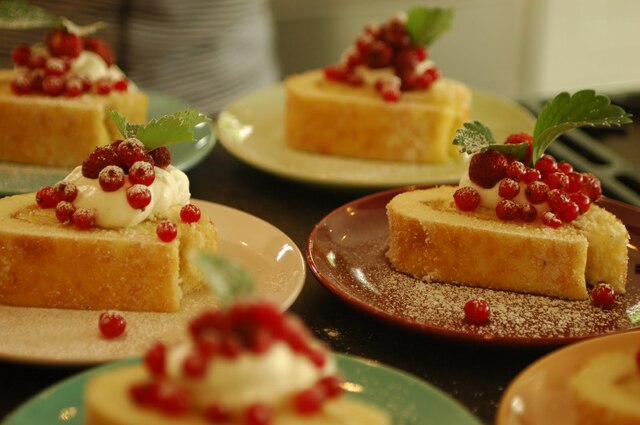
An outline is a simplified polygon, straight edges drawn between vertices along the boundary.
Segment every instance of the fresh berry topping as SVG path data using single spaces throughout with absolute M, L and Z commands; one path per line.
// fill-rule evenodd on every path
M 52 208 L 56 206 L 59 201 L 58 195 L 56 191 L 53 187 L 49 186 L 42 186 L 36 193 L 36 201 L 37 205 L 41 208 Z
M 193 204 L 186 204 L 181 208 L 180 215 L 182 221 L 186 223 L 192 223 L 200 221 L 201 213 L 199 207 Z
M 464 187 L 457 189 L 453 196 L 457 207 L 463 211 L 473 211 L 479 206 L 480 202 L 480 197 L 479 193 L 475 188 L 469 187 Z
M 559 228 L 563 223 L 556 215 L 556 214 L 551 211 L 546 211 L 542 216 L 542 222 L 546 225 L 553 228 Z
M 68 64 L 64 60 L 55 57 L 51 57 L 46 60 L 44 68 L 47 75 L 52 75 L 61 76 L 67 72 L 68 68 Z
M 562 161 L 558 161 L 558 169 L 562 172 L 566 174 L 574 171 L 573 166 L 569 163 L 567 161 L 561 160 Z
M 608 308 L 615 300 L 615 293 L 613 289 L 609 284 L 603 283 L 599 283 L 591 290 L 591 298 L 594 305 L 601 308 Z
M 522 160 L 525 163 L 529 163 L 531 160 L 533 144 L 533 137 L 526 133 L 515 133 L 508 136 L 504 143 L 507 144 L 513 144 L 528 143 L 528 147 Z
M 230 421 L 232 417 L 232 411 L 227 407 L 220 403 L 214 403 L 209 404 L 204 411 L 204 416 L 209 422 L 216 423 L 226 423 Z
M 168 220 L 163 220 L 157 225 L 156 232 L 160 239 L 165 242 L 171 242 L 176 238 L 177 234 L 177 226 L 172 221 Z
M 103 40 L 97 37 L 88 37 L 84 39 L 86 49 L 95 53 L 99 55 L 103 59 L 107 66 L 111 66 L 114 62 L 114 56 L 111 47 Z
M 96 91 L 98 94 L 105 95 L 109 94 L 112 90 L 112 84 L 110 80 L 106 78 L 102 78 L 98 80 L 97 80 L 95 84 Z
M 557 209 L 556 214 L 559 219 L 565 223 L 570 222 L 574 220 L 579 216 L 580 212 L 579 206 L 574 202 L 570 201 L 560 205 Z
M 530 222 L 534 221 L 537 217 L 537 210 L 534 206 L 529 204 L 524 204 L 520 209 L 520 219 L 525 222 Z
M 273 414 L 270 408 L 263 404 L 259 403 L 255 403 L 247 408 L 244 415 L 245 425 L 268 425 L 271 423 Z
M 564 172 L 559 171 L 546 175 L 543 180 L 547 184 L 550 189 L 560 189 L 565 190 L 569 185 L 569 178 Z
M 171 164 L 171 154 L 168 148 L 163 146 L 155 149 L 149 152 L 154 161 L 155 166 L 160 168 L 165 169 Z
M 573 193 L 581 191 L 584 185 L 584 178 L 583 174 L 574 171 L 566 173 L 569 180 L 569 184 L 567 190 L 569 193 Z
M 142 161 L 137 161 L 130 167 L 128 175 L 129 179 L 132 184 L 141 184 L 147 186 L 151 185 L 155 179 L 155 175 L 154 166 L 148 162 Z
M 30 56 L 27 63 L 27 67 L 32 70 L 35 70 L 43 68 L 46 62 L 46 57 L 42 55 L 37 55 L 33 54 L 35 55 Z
M 84 92 L 84 84 L 81 78 L 73 77 L 67 80 L 65 84 L 65 88 L 64 95 L 68 97 L 76 97 L 80 95 Z
M 57 29 L 50 32 L 47 36 L 45 42 L 50 54 L 57 57 L 67 57 L 74 58 L 78 57 L 84 48 L 84 42 L 82 38 L 76 35 L 61 29 Z
M 144 355 L 143 362 L 147 370 L 154 376 L 164 376 L 166 372 L 165 366 L 166 354 L 166 346 L 161 343 L 155 343 Z
M 329 375 L 322 378 L 318 381 L 318 387 L 322 389 L 325 398 L 335 398 L 342 394 L 343 389 L 341 385 L 342 385 L 342 380 L 337 376 L 333 375 Z
M 390 66 L 393 58 L 393 51 L 389 45 L 381 41 L 375 40 L 367 46 L 363 56 L 365 63 L 372 69 L 382 68 Z
M 23 95 L 31 93 L 33 90 L 33 88 L 31 80 L 25 76 L 20 75 L 13 79 L 11 83 L 11 88 L 13 93 L 17 95 Z
M 540 181 L 535 181 L 527 185 L 525 189 L 525 195 L 528 201 L 533 204 L 539 204 L 547 201 L 548 187 L 544 182 Z
M 135 209 L 143 209 L 149 205 L 152 199 L 152 194 L 148 187 L 140 184 L 134 184 L 126 190 L 126 194 L 127 200 L 130 206 Z
M 490 314 L 490 309 L 489 305 L 485 299 L 479 298 L 475 298 L 466 302 L 464 309 L 465 319 L 470 323 L 480 325 L 485 323 L 489 320 Z
M 159 393 L 158 406 L 162 412 L 169 416 L 180 416 L 186 413 L 189 407 L 187 394 L 185 390 L 173 386 L 165 385 Z
M 160 398 L 161 384 L 157 382 L 144 382 L 142 383 L 135 384 L 129 388 L 129 393 L 134 402 L 142 406 L 152 406 L 157 405 Z
M 488 150 L 484 152 L 474 154 L 471 158 L 469 166 L 469 178 L 475 183 L 484 188 L 491 188 L 502 179 L 505 177 L 506 172 L 506 168 L 508 164 L 507 159 L 500 153 L 494 150 Z
M 28 62 L 31 55 L 31 47 L 26 44 L 21 44 L 16 47 L 12 50 L 11 57 L 13 63 L 18 66 L 26 66 Z
M 522 162 L 518 161 L 511 161 L 507 167 L 506 172 L 506 177 L 514 180 L 518 181 L 524 176 L 527 171 L 526 166 Z
M 146 152 L 143 143 L 139 140 L 135 138 L 127 138 L 118 144 L 116 150 L 119 159 L 122 164 L 127 167 L 131 167 L 135 162 L 140 161 L 144 161 L 146 156 Z
M 508 178 L 503 178 L 499 183 L 499 196 L 503 198 L 509 199 L 513 199 L 518 195 L 520 191 L 520 187 L 519 183 L 515 180 Z
M 92 152 L 89 155 L 82 165 L 82 173 L 84 177 L 93 179 L 98 178 L 100 171 L 105 167 L 111 165 L 118 165 L 118 155 L 114 149 L 109 146 L 101 146 L 103 147 L 98 147 Z
M 103 168 L 100 172 L 98 177 L 99 183 L 102 189 L 107 192 L 111 192 L 115 191 L 119 189 L 124 185 L 125 179 L 125 175 L 124 171 L 121 167 L 114 165 L 110 165 Z
M 568 194 L 559 189 L 554 189 L 547 192 L 547 201 L 552 210 L 558 210 L 562 206 L 567 203 L 571 201 Z
M 533 182 L 541 180 L 542 177 L 539 171 L 535 169 L 527 169 L 527 170 L 523 176 L 522 175 L 521 181 L 525 183 L 525 184 L 529 184 Z
M 324 399 L 323 394 L 318 388 L 314 387 L 298 392 L 293 398 L 294 407 L 297 413 L 303 416 L 316 414 L 321 410 Z
M 74 213 L 76 209 L 74 205 L 70 202 L 66 201 L 60 201 L 56 206 L 56 218 L 62 223 L 67 223 L 71 222 Z
M 115 81 L 113 84 L 113 89 L 117 91 L 126 91 L 128 88 L 128 84 L 129 84 L 127 79 L 122 79 Z
M 586 194 L 591 200 L 593 202 L 597 201 L 602 195 L 602 188 L 601 183 L 597 176 L 591 173 L 584 173 L 583 176 L 583 183 L 582 192 Z
M 186 376 L 192 378 L 200 378 L 204 376 L 207 370 L 208 363 L 207 359 L 200 353 L 196 351 L 188 354 L 183 360 L 182 369 L 185 375 Z
M 545 154 L 536 162 L 535 167 L 540 173 L 544 177 L 559 170 L 557 164 L 557 163 L 554 157 L 550 155 Z
M 591 203 L 591 199 L 586 195 L 585 194 L 580 192 L 575 192 L 577 193 L 571 193 L 569 196 L 571 201 L 575 202 L 578 206 L 580 210 L 581 215 L 582 214 L 586 213 L 589 209 Z
M 111 311 L 102 312 L 99 317 L 99 328 L 101 333 L 105 338 L 110 339 L 115 338 L 123 334 L 125 330 L 126 326 L 126 320 L 120 313 Z
M 83 230 L 87 230 L 95 225 L 95 213 L 93 209 L 85 208 L 77 208 L 73 214 L 72 221 L 76 228 Z
M 42 81 L 42 89 L 44 93 L 50 96 L 57 96 L 63 94 L 66 84 L 65 80 L 61 77 L 56 75 L 47 75 Z
M 509 221 L 516 220 L 520 215 L 520 208 L 518 204 L 513 201 L 509 199 L 503 199 L 498 202 L 495 210 L 497 217 L 504 221 Z

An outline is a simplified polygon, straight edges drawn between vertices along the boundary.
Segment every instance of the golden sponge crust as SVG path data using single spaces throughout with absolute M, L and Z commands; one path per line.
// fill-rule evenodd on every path
M 590 276 L 608 276 L 608 282 L 618 293 L 624 293 L 626 282 L 628 233 L 621 222 L 611 214 L 596 205 L 592 205 L 590 211 L 581 217 L 580 225 L 566 225 L 558 229 L 553 229 L 538 223 L 502 222 L 493 211 L 481 210 L 471 213 L 459 211 L 453 202 L 454 185 L 435 188 L 405 192 L 393 198 L 387 206 L 390 235 L 387 257 L 393 267 L 420 279 L 539 294 L 578 300 L 588 298 L 585 277 L 591 284 Z M 606 221 L 621 237 L 612 238 L 612 243 L 605 246 L 589 242 L 602 239 L 598 234 L 602 227 L 590 224 L 594 221 Z M 592 258 L 604 256 L 615 257 L 606 267 L 613 267 L 612 271 L 600 270 L 605 264 Z
M 11 92 L 10 83 L 15 74 L 8 70 L 1 70 L 0 75 L 0 160 L 34 164 L 62 166 L 73 166 L 81 163 L 96 146 L 104 145 L 122 137 L 107 112 L 113 109 L 133 123 L 145 123 L 147 118 L 148 100 L 146 95 L 134 87 L 125 92 L 112 91 L 109 95 L 86 94 L 75 98 L 34 95 L 17 96 Z
M 399 102 L 384 102 L 370 85 L 356 87 L 330 81 L 324 78 L 322 70 L 314 70 L 288 77 L 285 81 L 286 100 L 285 127 L 287 143 L 294 148 L 325 154 L 371 159 L 433 163 L 444 163 L 461 158 L 452 143 L 456 129 L 469 119 L 471 108 L 471 92 L 465 84 L 449 79 L 438 79 L 429 90 L 404 92 Z
M 182 295 L 204 286 L 203 277 L 191 263 L 186 252 L 190 249 L 216 250 L 216 230 L 210 219 L 204 216 L 195 225 L 180 222 L 178 208 L 166 215 L 178 225 L 178 238 L 168 244 L 157 237 L 155 230 L 159 217 L 128 228 L 113 230 L 96 228 L 84 231 L 58 222 L 53 209 L 41 209 L 35 205 L 35 195 L 31 193 L 0 199 L 0 303 L 20 306 L 83 309 L 108 309 L 169 312 L 179 310 Z

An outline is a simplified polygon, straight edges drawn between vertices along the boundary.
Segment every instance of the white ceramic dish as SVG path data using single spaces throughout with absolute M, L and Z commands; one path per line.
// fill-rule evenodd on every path
M 284 178 L 322 186 L 362 189 L 381 189 L 408 185 L 445 183 L 457 181 L 467 165 L 464 161 L 439 165 L 435 165 L 367 160 L 316 154 L 292 149 L 286 143 L 284 136 L 285 91 L 281 83 L 252 93 L 232 103 L 219 115 L 217 125 L 220 142 L 230 153 L 246 163 L 264 171 Z M 483 91 L 473 89 L 473 120 L 479 120 L 490 127 L 497 140 L 502 140 L 513 132 L 532 132 L 535 120 L 531 113 L 519 104 Z
M 30 363 L 76 365 L 93 364 L 141 355 L 153 342 L 159 339 L 170 341 L 182 335 L 187 322 L 204 308 L 217 305 L 215 299 L 207 290 L 185 297 L 182 311 L 175 313 L 157 313 L 127 312 L 123 313 L 127 321 L 126 333 L 117 339 L 107 340 L 101 337 L 98 328 L 99 311 L 88 311 L 18 307 L 0 305 L 0 359 Z M 235 209 L 204 201 L 192 200 L 204 213 L 212 217 L 217 226 L 220 252 L 238 260 L 245 265 L 256 281 L 258 294 L 272 300 L 285 309 L 292 304 L 300 292 L 304 283 L 306 270 L 303 256 L 294 242 L 278 229 L 256 217 Z

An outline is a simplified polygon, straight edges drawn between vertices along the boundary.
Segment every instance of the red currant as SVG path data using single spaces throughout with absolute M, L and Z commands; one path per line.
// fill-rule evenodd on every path
M 145 382 L 141 383 L 132 385 L 129 389 L 129 393 L 136 404 L 143 406 L 153 406 L 157 404 L 160 398 L 161 384 L 157 382 Z
M 569 184 L 569 177 L 563 172 L 558 171 L 547 175 L 544 177 L 543 181 L 547 184 L 550 189 L 564 189 L 568 188 Z
M 122 79 L 115 81 L 113 84 L 113 89 L 117 91 L 126 91 L 128 88 L 128 80 L 126 79 Z
M 525 195 L 528 201 L 533 204 L 539 204 L 547 201 L 548 187 L 544 182 L 540 181 L 535 181 L 527 185 L 525 189 Z
M 148 206 L 151 201 L 152 196 L 151 192 L 148 187 L 140 184 L 135 184 L 126 190 L 126 194 L 127 200 L 130 206 L 135 209 L 143 209 Z
M 100 171 L 105 167 L 109 165 L 118 165 L 118 155 L 115 150 L 110 146 L 101 146 L 103 147 L 98 147 L 92 152 L 88 156 L 82 163 L 82 173 L 84 177 L 93 179 L 98 178 Z
M 527 169 L 525 173 L 522 177 L 521 179 L 525 184 L 529 184 L 533 182 L 541 180 L 542 177 L 539 171 L 535 169 Z
M 557 163 L 554 157 L 550 155 L 545 154 L 538 160 L 534 166 L 540 172 L 543 177 L 555 172 L 558 170 Z
M 168 220 L 163 220 L 157 225 L 156 232 L 160 239 L 165 242 L 169 242 L 173 241 L 176 237 L 178 232 L 177 227 L 172 221 Z
M 525 222 L 530 222 L 534 221 L 537 217 L 537 210 L 533 205 L 529 204 L 526 204 L 521 207 L 520 212 L 520 219 Z
M 582 214 L 586 213 L 589 209 L 590 208 L 591 200 L 588 196 L 583 193 L 580 192 L 570 193 L 570 200 L 574 202 L 578 205 L 581 214 Z
M 71 222 L 74 213 L 76 209 L 74 205 L 70 202 L 64 201 L 60 201 L 56 206 L 56 218 L 62 223 L 67 223 Z
M 132 184 L 141 184 L 146 186 L 150 186 L 155 180 L 155 175 L 154 166 L 148 162 L 142 161 L 136 161 L 131 166 L 129 170 L 128 175 L 129 179 Z
M 598 283 L 592 290 L 591 295 L 592 301 L 595 306 L 602 308 L 606 308 L 610 306 L 615 300 L 615 293 L 612 287 L 605 283 Z
M 31 55 L 31 47 L 27 44 L 21 44 L 16 47 L 12 50 L 11 57 L 13 63 L 18 66 L 26 66 Z
M 95 213 L 93 209 L 85 208 L 77 208 L 73 214 L 72 221 L 75 227 L 81 230 L 87 230 L 95 225 Z
M 524 133 L 515 133 L 508 136 L 504 143 L 507 144 L 515 144 L 526 143 L 528 144 L 527 149 L 524 156 L 522 160 L 525 163 L 529 163 L 531 159 L 532 153 L 532 148 L 533 138 L 530 134 Z
M 189 407 L 187 394 L 184 389 L 169 386 L 166 385 L 160 390 L 159 395 L 158 406 L 164 414 L 171 416 L 180 416 L 186 413 Z
M 566 161 L 562 160 L 563 161 L 559 161 L 557 165 L 559 170 L 566 174 L 570 172 L 573 172 L 574 170 L 572 165 Z
M 105 95 L 109 94 L 112 90 L 112 86 L 111 82 L 107 79 L 103 78 L 104 79 L 100 79 L 95 83 L 96 91 L 98 94 Z
M 270 408 L 263 404 L 259 403 L 255 403 L 247 408 L 245 411 L 245 425 L 268 425 L 271 423 L 273 414 Z
M 201 217 L 201 212 L 198 206 L 191 204 L 185 204 L 180 211 L 180 216 L 182 221 L 186 223 L 191 223 L 198 222 Z
M 32 83 L 30 79 L 24 76 L 17 76 L 11 83 L 11 88 L 13 93 L 17 95 L 23 95 L 31 93 L 33 89 Z
M 84 88 L 83 81 L 79 78 L 73 77 L 66 80 L 64 95 L 68 97 L 76 97 L 80 95 L 84 92 Z
M 507 199 L 502 199 L 497 205 L 495 210 L 497 215 L 501 220 L 506 221 L 516 220 L 520 215 L 520 209 L 517 203 L 511 200 Z
M 556 213 L 557 217 L 562 221 L 566 223 L 572 221 L 576 219 L 580 213 L 580 210 L 578 206 L 575 202 L 570 201 L 560 205 Z
M 185 375 L 191 378 L 200 378 L 204 376 L 207 370 L 208 363 L 206 358 L 200 353 L 196 351 L 187 355 L 183 361 L 182 368 Z
M 573 193 L 581 191 L 584 185 L 584 181 L 583 174 L 573 171 L 567 173 L 567 177 L 569 178 L 569 184 L 566 190 L 570 193 Z
M 561 226 L 563 223 L 553 212 L 549 211 L 546 211 L 542 216 L 542 222 L 546 225 L 553 228 L 557 228 Z
M 586 194 L 592 201 L 597 201 L 602 195 L 602 188 L 601 183 L 597 176 L 591 173 L 584 173 L 583 176 L 583 185 L 582 192 Z
M 59 201 L 58 195 L 54 188 L 50 186 L 42 186 L 36 193 L 36 202 L 39 207 L 44 209 L 51 208 L 55 207 Z
M 226 423 L 230 421 L 232 417 L 232 412 L 229 408 L 222 404 L 214 402 L 210 404 L 205 408 L 204 413 L 205 418 L 210 422 L 217 423 Z
M 66 62 L 59 58 L 53 57 L 46 60 L 44 68 L 47 75 L 55 75 L 60 76 L 67 72 L 68 66 Z
M 464 187 L 457 189 L 453 196 L 457 207 L 463 211 L 473 211 L 479 206 L 480 202 L 480 197 L 479 193 L 475 188 L 469 187 Z
M 342 386 L 342 380 L 337 376 L 333 375 L 329 375 L 322 378 L 318 381 L 318 385 L 322 390 L 326 398 L 330 398 L 329 399 L 337 397 L 342 394 L 343 390 Z
M 42 84 L 42 88 L 45 94 L 52 96 L 57 96 L 63 94 L 65 87 L 66 83 L 64 79 L 59 76 L 55 75 L 48 75 L 43 79 Z
M 469 165 L 469 178 L 475 183 L 481 187 L 486 188 L 491 188 L 503 178 L 505 178 L 508 162 L 504 155 L 494 150 L 488 150 L 484 152 L 474 154 L 471 158 Z
M 522 162 L 518 161 L 511 161 L 507 167 L 506 172 L 506 177 L 514 180 L 518 181 L 524 176 L 527 171 L 526 166 Z
M 464 309 L 465 319 L 469 322 L 473 324 L 483 324 L 487 322 L 490 316 L 490 309 L 489 305 L 485 299 L 479 298 L 475 298 L 470 300 L 465 304 Z
M 561 190 L 557 189 L 553 189 L 548 192 L 547 197 L 547 201 L 552 210 L 556 210 L 560 208 L 560 206 L 570 202 L 569 195 Z
M 99 183 L 102 189 L 107 192 L 111 192 L 115 191 L 119 189 L 124 185 L 125 179 L 125 175 L 124 171 L 121 167 L 114 165 L 110 165 L 103 168 L 100 172 L 98 176 Z
M 520 186 L 517 181 L 510 178 L 505 178 L 500 181 L 499 186 L 499 196 L 503 198 L 509 199 L 513 199 L 519 194 L 520 190 Z
M 162 169 L 166 169 L 171 163 L 171 154 L 168 148 L 163 146 L 155 149 L 149 152 L 150 155 L 153 159 L 154 165 Z
M 321 410 L 324 399 L 323 394 L 319 389 L 314 387 L 298 392 L 294 397 L 294 407 L 297 413 L 304 416 L 316 414 Z
M 111 311 L 107 311 L 101 313 L 99 317 L 99 327 L 100 331 L 104 337 L 108 339 L 112 339 L 122 335 L 125 330 L 126 326 L 126 321 L 124 317 L 119 313 Z
M 120 142 L 117 146 L 116 150 L 119 160 L 123 165 L 127 167 L 131 167 L 135 162 L 140 161 L 144 161 L 146 156 L 146 151 L 144 146 L 142 142 L 137 139 L 133 138 L 129 138 Z
M 165 364 L 167 347 L 163 344 L 158 342 L 153 345 L 144 355 L 143 362 L 147 370 L 154 376 L 164 376 L 166 372 Z

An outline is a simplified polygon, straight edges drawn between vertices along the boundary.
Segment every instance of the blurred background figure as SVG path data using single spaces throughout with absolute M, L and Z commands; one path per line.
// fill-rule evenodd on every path
M 228 103 L 241 95 L 274 82 L 279 78 L 273 44 L 273 23 L 269 0 L 54 0 L 28 0 L 28 3 L 39 6 L 56 16 L 64 16 L 82 26 L 101 20 L 109 25 L 95 34 L 112 45 L 118 64 L 132 81 L 145 90 L 153 90 L 177 97 L 209 114 L 216 114 Z M 18 44 L 42 41 L 47 30 L 0 30 L 0 67 L 11 68 L 10 51 Z

